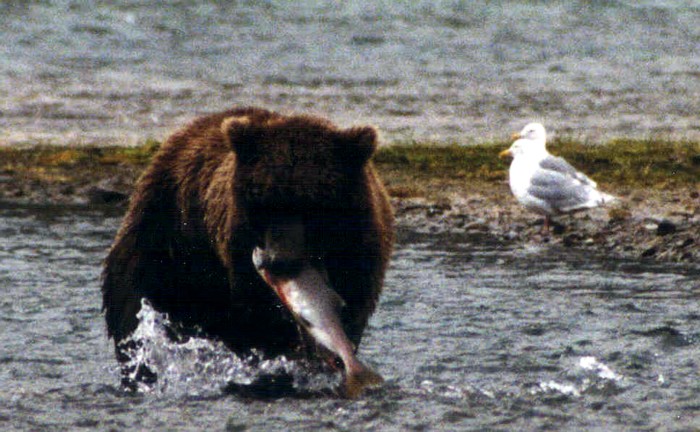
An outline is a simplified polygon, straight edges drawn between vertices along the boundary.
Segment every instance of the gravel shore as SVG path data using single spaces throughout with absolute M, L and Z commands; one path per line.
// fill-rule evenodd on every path
M 505 182 L 487 182 L 475 184 L 465 184 L 463 188 L 453 189 L 438 200 L 415 197 L 392 198 L 398 226 L 426 232 L 445 232 L 473 234 L 478 237 L 519 244 L 525 246 L 535 244 L 561 245 L 586 250 L 603 255 L 625 258 L 692 263 L 700 263 L 700 196 L 699 191 L 690 187 L 674 190 L 629 190 L 620 195 L 620 204 L 610 208 L 600 208 L 573 215 L 565 215 L 555 219 L 556 224 L 549 233 L 542 233 L 542 218 L 521 208 L 511 195 Z M 128 195 L 138 174 L 138 170 L 130 170 L 120 175 L 113 175 L 75 184 L 43 182 L 7 175 L 0 175 L 0 200 L 6 205 L 51 205 L 126 206 Z
M 700 199 L 698 191 L 684 190 L 672 192 L 666 191 L 634 191 L 627 196 L 622 196 L 620 204 L 610 208 L 600 208 L 581 213 L 555 218 L 555 225 L 548 234 L 543 232 L 543 218 L 522 208 L 508 192 L 508 185 L 494 185 L 456 195 L 444 202 L 430 202 L 423 199 L 394 199 L 394 203 L 399 225 L 430 232 L 456 232 L 486 236 L 505 242 L 513 242 L 521 245 L 542 244 L 559 245 L 587 250 L 602 255 L 633 259 L 650 259 L 668 262 L 700 263 Z

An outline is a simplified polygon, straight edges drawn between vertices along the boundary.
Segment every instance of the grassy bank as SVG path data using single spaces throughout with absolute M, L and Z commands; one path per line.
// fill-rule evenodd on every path
M 581 142 L 566 140 L 553 141 L 548 147 L 553 154 L 563 156 L 575 166 L 599 182 L 604 189 L 647 189 L 662 190 L 683 187 L 696 187 L 700 178 L 700 143 L 687 141 L 671 142 L 666 141 L 617 139 L 601 145 L 588 145 Z M 392 194 L 399 197 L 422 196 L 433 198 L 447 191 L 468 189 L 469 183 L 501 183 L 507 178 L 508 162 L 496 157 L 500 151 L 508 147 L 509 142 L 464 146 L 440 143 L 413 142 L 382 146 L 375 156 L 375 163 L 386 181 Z M 134 180 L 157 150 L 158 142 L 148 141 L 141 146 L 128 147 L 39 146 L 27 148 L 0 147 L 0 172 L 4 183 L 15 181 L 28 182 L 35 185 L 79 187 L 115 176 L 125 177 L 127 183 Z
M 26 183 L 36 186 L 63 186 L 67 188 L 79 187 L 99 182 L 100 180 L 121 176 L 127 183 L 134 180 L 148 163 L 161 144 L 156 141 L 148 140 L 142 146 L 132 147 L 59 146 L 11 147 L 0 147 L 0 173 L 4 178 L 4 183 L 14 181 Z
M 675 142 L 663 141 L 618 139 L 599 145 L 588 145 L 581 142 L 569 140 L 555 140 L 548 145 L 550 152 L 563 157 L 579 169 L 598 181 L 602 188 L 623 189 L 650 189 L 660 190 L 691 186 L 700 182 L 700 143 L 685 141 Z M 412 143 L 393 145 L 382 148 L 374 159 L 387 178 L 393 194 L 400 196 L 432 195 L 453 187 L 465 187 L 469 182 L 501 182 L 507 179 L 509 162 L 498 158 L 498 153 L 508 147 L 510 143 L 498 143 L 469 146 Z
M 576 167 L 598 181 L 604 186 L 635 189 L 639 188 L 666 189 L 697 184 L 700 180 L 700 143 L 687 141 L 677 142 L 619 139 L 600 145 L 587 145 L 581 142 L 566 140 L 553 141 L 548 147 L 551 153 L 564 157 Z M 374 159 L 382 171 L 403 180 L 405 190 L 396 189 L 397 193 L 411 194 L 411 188 L 418 189 L 436 181 L 448 185 L 469 182 L 498 182 L 506 179 L 509 161 L 500 160 L 497 155 L 502 150 L 508 147 L 510 143 L 497 143 L 471 146 L 439 145 L 423 143 L 389 145 L 381 149 Z

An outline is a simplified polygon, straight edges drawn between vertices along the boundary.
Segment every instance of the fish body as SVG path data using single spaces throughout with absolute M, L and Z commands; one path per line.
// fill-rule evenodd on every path
M 305 266 L 293 277 L 277 277 L 263 268 L 257 268 L 263 278 L 275 291 L 285 306 L 289 309 L 296 320 L 312 337 L 317 343 L 338 356 L 342 360 L 345 371 L 345 378 L 343 388 L 344 395 L 351 398 L 359 396 L 365 387 L 381 384 L 384 380 L 381 376 L 360 362 L 355 353 L 355 348 L 352 342 L 347 337 L 340 320 L 340 312 L 346 303 L 329 285 L 325 272 L 310 266 Z

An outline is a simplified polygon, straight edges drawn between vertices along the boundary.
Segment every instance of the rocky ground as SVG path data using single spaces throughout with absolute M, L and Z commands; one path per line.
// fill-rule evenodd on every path
M 689 187 L 673 190 L 629 190 L 620 195 L 620 204 L 608 209 L 596 209 L 586 212 L 557 218 L 557 223 L 549 233 L 543 233 L 542 218 L 525 210 L 518 205 L 504 182 L 484 182 L 458 187 L 451 186 L 438 198 L 413 197 L 391 198 L 396 211 L 398 225 L 426 232 L 449 232 L 486 235 L 498 240 L 523 244 L 550 244 L 589 250 L 595 253 L 625 258 L 694 263 L 700 262 L 700 194 L 697 188 Z M 36 204 L 73 204 L 95 206 L 105 205 L 123 206 L 140 170 L 131 169 L 118 175 L 111 173 L 106 176 L 92 175 L 90 179 L 73 184 L 62 182 L 47 182 L 10 175 L 0 175 L 0 199 L 7 205 Z
M 673 192 L 665 191 L 635 191 L 630 196 L 622 197 L 620 203 L 612 208 L 596 209 L 583 213 L 560 216 L 548 234 L 543 229 L 543 218 L 524 209 L 509 194 L 507 185 L 489 187 L 454 195 L 451 199 L 437 203 L 418 198 L 394 200 L 399 225 L 409 226 L 430 232 L 459 232 L 492 236 L 499 240 L 524 244 L 549 244 L 584 249 L 600 254 L 625 258 L 696 263 L 700 262 L 700 197 L 697 191 L 685 190 Z

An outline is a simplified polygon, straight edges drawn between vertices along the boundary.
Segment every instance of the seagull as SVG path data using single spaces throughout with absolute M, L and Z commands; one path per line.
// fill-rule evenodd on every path
M 530 123 L 512 137 L 517 140 L 509 148 L 498 155 L 502 158 L 509 156 L 513 158 L 509 171 L 509 182 L 512 193 L 526 209 L 545 216 L 543 231 L 548 232 L 552 215 L 576 212 L 604 205 L 617 200 L 614 196 L 598 191 L 596 182 L 577 170 L 561 157 L 551 155 L 546 149 L 546 131 L 541 123 Z

